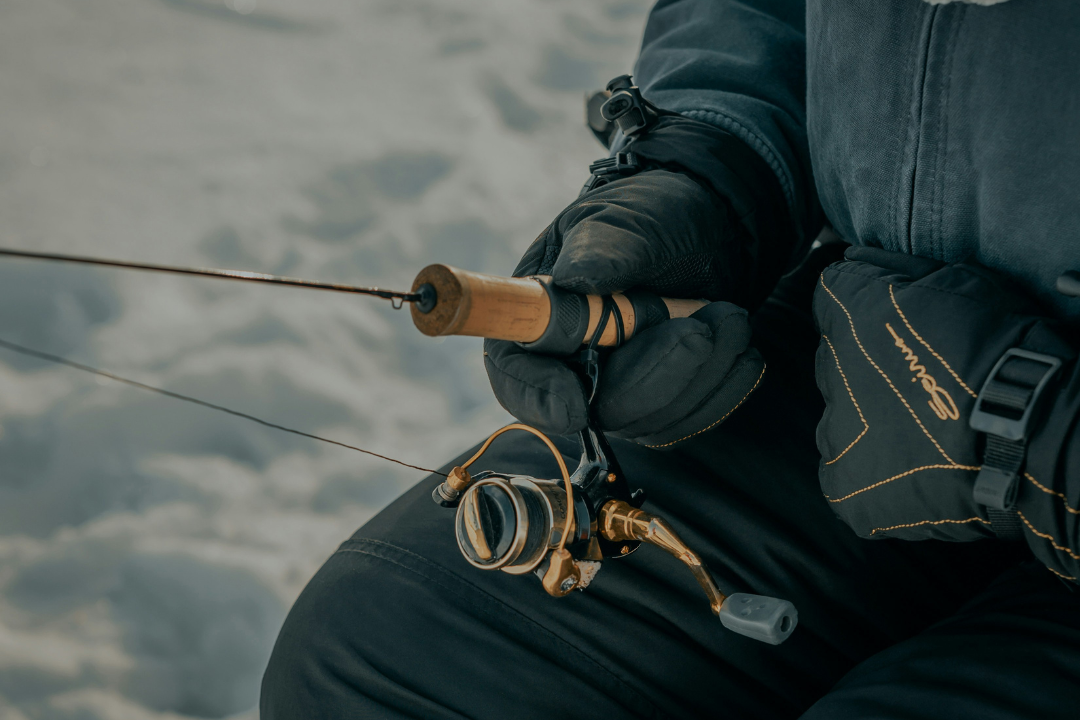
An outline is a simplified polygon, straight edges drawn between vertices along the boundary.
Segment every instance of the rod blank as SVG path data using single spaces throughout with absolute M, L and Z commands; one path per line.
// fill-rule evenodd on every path
M 405 293 L 374 287 L 363 287 L 344 284 L 320 282 L 256 272 L 221 269 L 173 266 L 95 258 L 91 257 L 0 248 L 0 256 L 4 256 L 103 266 L 175 274 L 199 276 L 242 281 L 266 283 L 289 286 L 349 293 L 371 295 L 385 299 L 396 299 L 406 302 L 415 302 L 421 299 L 416 293 Z
M 322 282 L 249 271 L 176 266 L 106 259 L 84 256 L 0 248 L 1 256 L 234 280 L 375 296 L 393 301 L 398 308 L 402 302 L 410 302 L 412 318 L 418 330 L 429 336 L 463 335 L 513 341 L 539 352 L 568 355 L 592 340 L 601 319 L 604 300 L 600 295 L 581 295 L 556 287 L 548 276 L 513 278 L 471 272 L 439 264 L 425 267 L 416 278 L 411 292 L 400 292 L 381 288 Z M 706 301 L 662 298 L 647 292 L 632 291 L 611 295 L 619 316 L 624 342 L 645 329 L 671 318 L 687 317 L 705 305 Z M 598 344 L 607 348 L 619 344 L 619 322 L 606 323 Z

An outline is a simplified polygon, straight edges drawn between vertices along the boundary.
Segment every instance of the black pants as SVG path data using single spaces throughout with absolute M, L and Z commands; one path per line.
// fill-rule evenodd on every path
M 818 489 L 814 428 L 823 408 L 811 375 L 817 338 L 805 309 L 815 272 L 790 280 L 756 316 L 756 341 L 770 367 L 757 393 L 722 426 L 666 453 L 617 442 L 614 447 L 632 485 L 648 490 L 646 509 L 669 519 L 687 543 L 704 557 L 725 593 L 745 591 L 790 599 L 799 610 L 799 626 L 785 645 L 769 647 L 723 629 L 687 569 L 663 551 L 646 546 L 627 558 L 607 561 L 588 590 L 557 600 L 546 595 L 536 579 L 474 569 L 459 555 L 452 533 L 453 512 L 436 507 L 429 498 L 437 479 L 427 478 L 364 526 L 331 557 L 298 599 L 282 630 L 263 681 L 261 720 L 296 718 L 618 718 L 663 717 L 846 719 L 1080 718 L 1080 599 L 1045 569 L 1023 561 L 1025 549 L 993 541 L 963 544 L 859 539 L 835 517 Z M 511 434 L 499 439 L 477 468 L 556 478 L 553 459 L 534 437 Z M 559 444 L 572 468 L 578 453 L 573 442 Z

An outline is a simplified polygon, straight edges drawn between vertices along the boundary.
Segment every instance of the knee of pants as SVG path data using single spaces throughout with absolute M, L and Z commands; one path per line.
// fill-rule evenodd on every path
M 281 630 L 263 679 L 260 707 L 261 719 L 367 717 L 437 717 L 450 716 L 420 693 L 425 677 L 437 679 L 446 674 L 423 649 L 424 640 L 433 637 L 431 622 L 438 623 L 439 587 L 394 556 L 405 552 L 389 546 L 369 550 L 350 541 L 335 553 L 311 580 L 291 610 Z
M 804 720 L 859 718 L 945 720 L 962 716 L 1011 720 L 1074 718 L 1080 701 L 1080 595 L 1069 591 L 1043 567 L 1027 563 L 1008 572 L 953 616 L 914 637 L 884 651 L 857 666 L 803 716 Z
M 612 680 L 598 681 L 596 668 L 581 669 L 591 662 L 572 646 L 521 612 L 429 559 L 381 540 L 351 539 L 318 572 L 296 602 L 281 631 L 262 683 L 261 720 L 280 720 L 285 718 L 398 717 L 423 718 L 498 717 L 535 718 L 570 717 L 565 698 L 575 698 L 575 702 L 613 718 L 648 716 L 641 709 L 650 705 L 635 691 Z M 535 693 L 536 685 L 559 689 L 559 693 Z

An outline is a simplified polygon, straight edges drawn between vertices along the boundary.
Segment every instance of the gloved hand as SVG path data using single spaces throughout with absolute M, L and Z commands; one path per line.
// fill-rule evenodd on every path
M 669 320 L 641 331 L 603 360 L 594 408 L 601 430 L 651 446 L 669 446 L 719 424 L 749 395 L 763 376 L 764 364 L 759 354 L 748 346 L 750 334 L 746 310 L 764 299 L 805 237 L 800 225 L 793 223 L 778 177 L 760 155 L 735 136 L 707 123 L 668 113 L 622 149 L 633 153 L 645 166 L 642 172 L 590 190 L 568 206 L 528 249 L 514 275 L 548 274 L 557 286 L 579 293 L 607 294 L 630 289 L 648 290 L 672 298 L 702 298 L 715 301 L 688 318 Z M 570 434 L 586 426 L 588 407 L 582 382 L 561 358 L 539 356 L 508 342 L 486 341 L 484 358 L 492 387 L 501 404 L 518 419 L 553 434 Z
M 1024 347 L 1068 360 L 1074 352 L 1030 300 L 1018 294 L 998 275 L 974 263 L 952 265 L 872 248 L 851 248 L 843 261 L 825 269 L 814 296 L 814 313 L 822 338 L 816 360 L 817 381 L 827 407 L 818 427 L 817 444 L 822 456 L 819 475 L 822 490 L 836 513 L 861 536 L 965 541 L 991 536 L 1012 521 L 1024 533 L 1016 513 L 991 513 L 973 498 L 973 488 L 983 460 L 984 435 L 968 426 L 976 397 L 997 362 L 1009 348 Z M 1048 487 L 1029 483 L 1019 474 L 1020 496 L 1016 507 L 1040 507 L 1058 501 Z M 1043 365 L 1011 361 L 1010 370 L 1021 387 L 1040 375 Z M 1046 473 L 1042 481 L 1051 485 L 1053 475 Z M 1040 453 L 1040 459 L 1052 459 L 1053 453 Z
M 738 260 L 751 240 L 723 198 L 684 174 L 656 168 L 600 187 L 573 201 L 531 245 L 513 275 L 551 274 L 554 284 L 578 293 L 607 294 L 632 288 L 649 290 L 668 297 L 719 299 L 744 297 L 747 291 Z M 595 409 L 603 430 L 650 445 L 667 445 L 717 424 L 749 394 L 763 374 L 761 355 L 748 347 L 750 334 L 746 311 L 729 302 L 714 302 L 687 318 L 669 320 L 644 331 L 613 352 L 603 362 Z M 485 362 L 492 386 L 501 404 L 518 419 L 553 434 L 568 434 L 584 428 L 588 416 L 584 385 L 562 359 L 534 354 L 511 342 L 485 341 Z

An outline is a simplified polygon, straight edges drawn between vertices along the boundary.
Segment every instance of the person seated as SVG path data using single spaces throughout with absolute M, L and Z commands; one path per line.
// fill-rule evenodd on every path
M 1080 4 L 1066 0 L 955 3 L 914 0 L 660 0 L 650 14 L 635 76 L 651 120 L 644 129 L 631 122 L 611 135 L 611 152 L 634 155 L 622 172 L 597 176 L 527 250 L 514 275 L 544 274 L 569 291 L 604 295 L 631 289 L 711 301 L 692 316 L 660 322 L 606 355 L 591 408 L 581 378 L 564 362 L 509 342 L 485 341 L 485 363 L 497 398 L 518 419 L 552 435 L 571 468 L 579 452 L 573 436 L 592 419 L 608 437 L 631 486 L 646 490 L 645 510 L 663 516 L 706 561 L 722 591 L 785 597 L 798 608 L 798 628 L 781 646 L 761 643 L 721 627 L 686 568 L 653 548 L 608 561 L 586 590 L 553 600 L 533 578 L 475 570 L 453 543 L 454 517 L 430 501 L 440 476 L 424 480 L 354 533 L 312 578 L 285 622 L 264 678 L 261 718 L 589 718 L 700 717 L 829 719 L 1073 718 L 1080 699 L 1080 371 L 1076 362 L 1080 252 L 1080 134 Z M 544 445 L 524 433 L 501 437 L 474 467 L 556 479 L 560 473 Z

